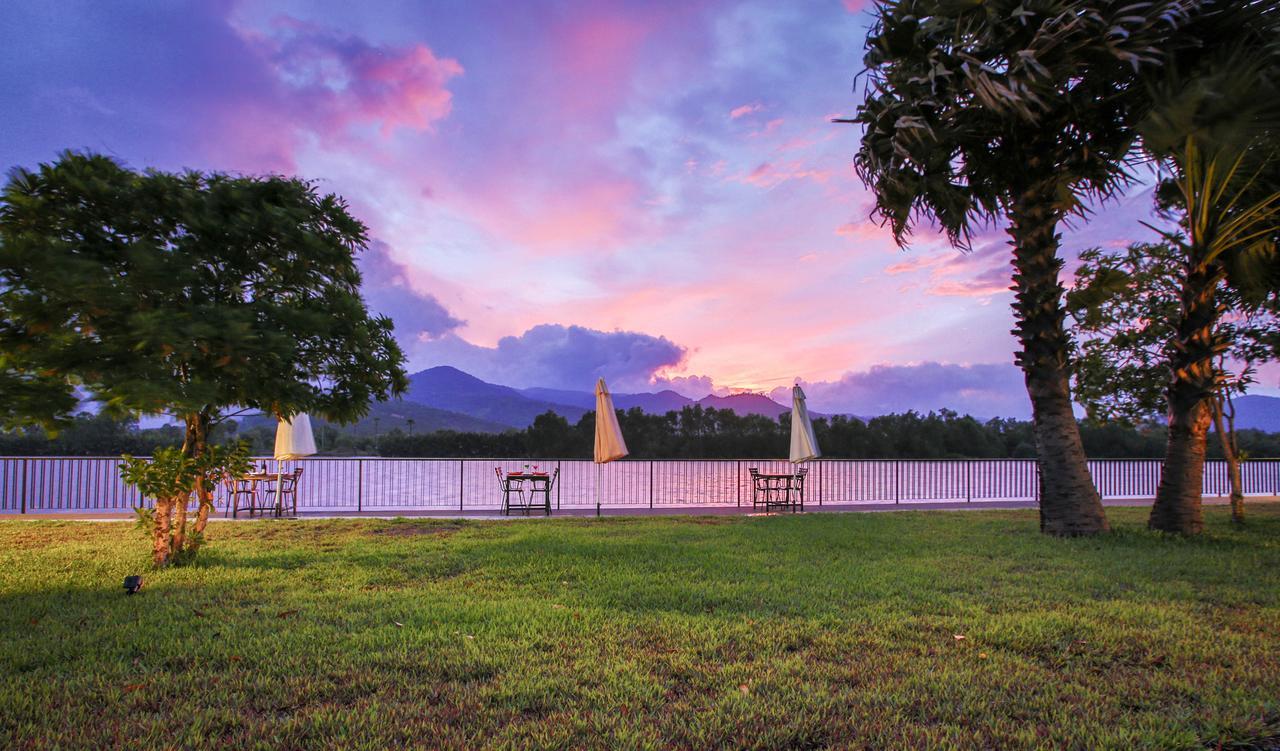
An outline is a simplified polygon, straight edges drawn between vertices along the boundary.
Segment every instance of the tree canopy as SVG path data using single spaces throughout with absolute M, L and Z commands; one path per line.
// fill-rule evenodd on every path
M 201 468 L 164 475 L 176 484 L 155 500 L 155 561 L 160 565 L 193 553 L 208 515 L 216 472 L 208 439 L 211 426 L 233 409 L 258 409 L 284 418 L 305 411 L 343 422 L 363 416 L 372 401 L 402 392 L 408 383 L 389 319 L 370 315 L 359 292 L 360 276 L 354 257 L 367 244 L 367 231 L 336 194 L 321 195 L 305 180 L 276 176 L 252 177 L 196 172 L 134 171 L 105 156 L 66 152 L 55 162 L 13 171 L 0 194 L 0 382 L 17 397 L 0 416 L 8 425 L 65 422 L 79 396 L 94 400 L 107 415 L 174 414 L 186 423 L 181 461 L 171 466 Z M 186 533 L 187 494 L 194 491 L 200 504 L 194 529 Z
M 366 228 L 349 214 L 341 197 L 319 194 L 304 180 L 280 177 L 237 177 L 220 174 L 135 172 L 104 156 L 66 153 L 57 162 L 13 171 L 0 196 L 0 345 L 7 378 L 60 387 L 63 398 L 34 411 L 47 420 L 68 417 L 68 396 L 76 386 L 110 412 L 129 414 L 217 412 L 235 406 L 282 414 L 311 411 L 339 421 L 360 417 L 371 401 L 402 391 L 406 382 L 390 319 L 370 316 L 359 294 L 360 275 L 353 258 L 367 241 Z

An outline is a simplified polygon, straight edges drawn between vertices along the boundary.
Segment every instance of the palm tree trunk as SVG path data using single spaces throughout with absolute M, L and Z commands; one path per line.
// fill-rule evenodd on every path
M 1055 230 L 1060 217 L 1051 180 L 1043 180 L 1021 193 L 1009 212 L 1013 254 L 1015 301 L 1013 307 L 1016 324 L 1014 332 L 1022 346 L 1015 359 L 1023 371 L 1033 410 L 1033 429 L 1042 484 L 1040 502 L 1040 525 L 1043 533 L 1062 536 L 1090 535 L 1109 530 L 1108 521 L 1090 474 L 1070 396 L 1068 360 L 1069 344 L 1064 327 L 1063 290 L 1058 277 L 1063 262 L 1058 258 L 1059 237 Z
M 1148 524 L 1150 529 L 1189 535 L 1198 534 L 1203 528 L 1201 505 L 1204 465 L 1208 429 L 1213 419 L 1212 406 L 1216 386 L 1213 359 L 1216 353 L 1213 331 L 1218 319 L 1215 291 L 1221 279 L 1221 269 L 1196 262 L 1199 255 L 1194 248 L 1190 250 L 1191 263 L 1183 282 L 1181 313 L 1170 354 L 1171 380 L 1167 393 L 1169 412 L 1167 444 L 1161 479 Z

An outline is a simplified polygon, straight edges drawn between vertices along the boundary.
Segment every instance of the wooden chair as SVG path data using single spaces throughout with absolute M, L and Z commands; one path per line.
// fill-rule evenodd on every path
M 793 482 L 793 490 L 795 491 L 798 502 L 798 507 L 800 511 L 804 511 L 804 494 L 805 480 L 809 470 L 807 467 L 801 467 L 796 470 L 795 476 Z M 793 500 L 792 505 L 794 509 L 797 502 Z
M 227 495 L 227 511 L 234 519 L 240 510 L 247 510 L 251 517 L 258 508 L 257 503 L 257 482 L 243 478 L 231 476 L 225 478 L 223 482 Z M 244 505 L 240 505 L 242 500 L 248 501 Z
M 768 510 L 773 490 L 768 478 L 760 475 L 758 468 L 753 467 L 748 469 L 751 477 L 753 494 L 752 499 L 753 507 L 753 511 L 758 509 L 759 505 L 763 502 L 767 510 Z
M 540 494 L 544 497 L 541 506 L 546 516 L 551 516 L 551 506 L 550 497 L 557 481 L 560 470 L 558 466 L 549 477 L 545 483 L 538 480 L 532 481 L 530 491 L 531 498 L 526 508 L 526 513 L 531 509 L 540 507 L 534 499 Z
M 293 516 L 297 515 L 297 495 L 298 484 L 304 470 L 300 467 L 289 473 L 283 474 L 280 478 L 279 501 L 276 507 L 277 516 L 282 515 L 284 507 L 291 506 Z M 275 501 L 275 494 L 274 481 L 268 481 L 268 492 L 273 504 Z
M 512 507 L 511 498 L 513 493 L 519 496 L 515 508 L 526 508 L 523 484 L 523 478 L 511 478 L 499 467 L 495 467 L 495 473 L 498 479 L 503 496 L 502 509 L 504 515 L 508 515 Z

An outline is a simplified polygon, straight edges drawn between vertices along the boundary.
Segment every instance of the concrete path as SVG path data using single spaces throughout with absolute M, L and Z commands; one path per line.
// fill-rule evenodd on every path
M 1038 505 L 1032 501 L 977 501 L 969 503 L 949 502 L 858 503 L 807 505 L 804 513 L 855 513 L 909 511 L 961 511 L 1003 509 L 1035 509 Z M 421 518 L 491 520 L 547 518 L 538 514 L 504 516 L 491 509 L 408 509 L 402 510 L 301 512 L 295 519 L 345 518 Z M 765 515 L 749 507 L 699 506 L 666 506 L 651 509 L 646 507 L 604 507 L 601 512 L 606 517 L 633 516 L 668 516 L 679 515 L 700 516 Z M 133 512 L 31 512 L 26 514 L 0 513 L 0 521 L 11 520 L 118 521 L 134 519 Z M 553 510 L 552 517 L 595 517 L 595 507 L 576 507 Z M 1150 506 L 1153 499 L 1123 499 L 1119 500 L 1104 500 L 1104 505 L 1110 507 L 1137 507 Z M 1278 496 L 1260 496 L 1246 498 L 1246 505 L 1280 502 Z M 1228 499 L 1224 497 L 1205 497 L 1205 505 L 1227 505 Z M 245 521 L 251 518 L 243 515 L 234 520 L 219 515 L 210 519 L 218 522 Z M 251 519 L 273 518 L 257 516 Z

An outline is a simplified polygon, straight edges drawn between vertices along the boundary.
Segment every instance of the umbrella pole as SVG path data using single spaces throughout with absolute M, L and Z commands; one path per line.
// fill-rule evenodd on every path
M 597 517 L 601 517 L 601 465 L 597 463 L 596 495 Z
M 281 470 L 281 462 L 277 460 L 276 473 L 276 482 L 275 507 L 277 515 L 281 515 L 281 496 L 283 472 Z

